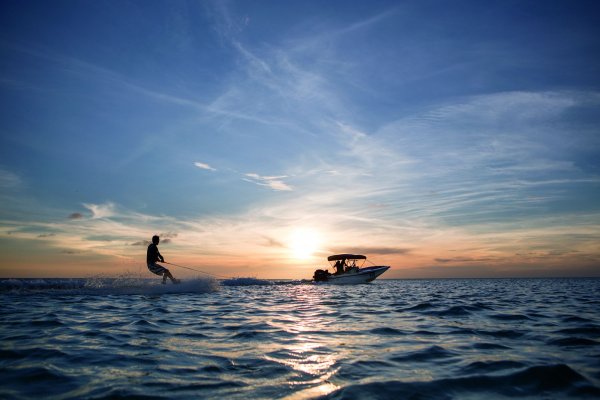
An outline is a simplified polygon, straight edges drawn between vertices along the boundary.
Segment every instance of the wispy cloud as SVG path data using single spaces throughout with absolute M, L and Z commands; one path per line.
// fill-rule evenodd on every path
M 361 254 L 370 256 L 391 255 L 405 255 L 409 254 L 411 250 L 407 248 L 380 247 L 379 247 L 351 247 L 347 248 L 339 249 L 335 252 L 345 252 L 350 251 L 354 254 Z
M 209 164 L 201 162 L 194 162 L 194 165 L 199 168 L 202 169 L 211 171 L 215 171 L 217 170 L 209 165 Z
M 83 206 L 91 211 L 93 220 L 94 219 L 107 218 L 111 217 L 115 215 L 115 204 L 111 202 L 108 202 L 103 204 L 92 204 L 84 203 Z
M 452 258 L 436 258 L 435 261 L 439 263 L 461 263 L 482 262 L 487 262 L 492 260 L 494 259 L 489 257 L 485 258 L 481 258 L 463 257 L 454 257 Z
M 257 185 L 266 186 L 276 191 L 289 191 L 293 190 L 293 188 L 281 180 L 288 177 L 286 176 L 261 176 L 255 173 L 247 173 L 243 179 L 245 181 L 257 184 Z
M 22 184 L 22 180 L 19 176 L 14 173 L 4 169 L 0 169 L 0 189 L 10 189 L 18 187 Z
M 172 243 L 174 238 L 176 238 L 178 237 L 178 233 L 168 231 L 170 232 L 160 233 L 158 235 L 160 238 L 161 243 L 166 244 Z
M 56 235 L 55 233 L 43 233 L 45 234 L 40 234 L 36 237 L 41 238 L 45 238 L 52 237 Z
M 137 241 L 130 244 L 132 246 L 137 246 L 146 247 L 150 245 L 152 243 L 151 240 L 139 240 L 141 241 Z

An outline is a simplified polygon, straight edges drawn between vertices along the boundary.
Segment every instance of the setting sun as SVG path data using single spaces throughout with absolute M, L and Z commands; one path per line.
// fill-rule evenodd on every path
M 290 236 L 290 244 L 289 246 L 292 252 L 292 256 L 297 259 L 306 259 L 311 257 L 318 248 L 319 244 L 319 236 L 317 232 L 311 229 L 295 229 Z

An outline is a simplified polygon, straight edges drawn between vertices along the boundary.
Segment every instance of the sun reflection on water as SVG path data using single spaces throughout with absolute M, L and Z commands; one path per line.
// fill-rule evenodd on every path
M 274 324 L 279 328 L 294 335 L 293 340 L 288 343 L 273 356 L 264 356 L 268 360 L 282 364 L 300 373 L 296 379 L 290 379 L 285 383 L 291 386 L 310 386 L 285 397 L 285 399 L 302 399 L 326 395 L 340 388 L 328 380 L 340 370 L 338 364 L 340 353 L 334 350 L 336 346 L 335 340 L 332 336 L 322 334 L 327 328 L 331 322 L 331 314 L 336 312 L 331 307 L 322 305 L 319 293 L 312 290 L 301 290 L 290 294 L 301 299 L 301 308 L 293 310 L 286 318 L 285 322 Z M 313 378 L 306 379 L 304 375 L 308 375 Z
M 293 393 L 283 398 L 285 400 L 299 400 L 313 398 L 327 395 L 336 390 L 340 387 L 328 382 L 327 382 L 315 387 L 311 387 L 298 392 Z

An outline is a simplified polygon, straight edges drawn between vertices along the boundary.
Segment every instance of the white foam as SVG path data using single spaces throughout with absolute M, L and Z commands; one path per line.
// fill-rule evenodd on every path
M 175 284 L 169 281 L 162 285 L 162 279 L 155 279 L 141 278 L 137 275 L 125 274 L 115 278 L 91 278 L 86 281 L 85 287 L 93 291 L 120 294 L 151 294 L 174 293 L 206 293 L 218 290 L 218 283 L 214 278 L 208 277 L 196 277 L 183 280 L 179 283 Z

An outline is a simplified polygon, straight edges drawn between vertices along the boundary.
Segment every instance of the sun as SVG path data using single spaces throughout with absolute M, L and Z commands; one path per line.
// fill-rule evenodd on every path
M 297 259 L 308 259 L 317 251 L 320 239 L 318 233 L 312 229 L 302 228 L 293 231 L 290 236 L 289 247 L 291 249 L 293 257 Z

